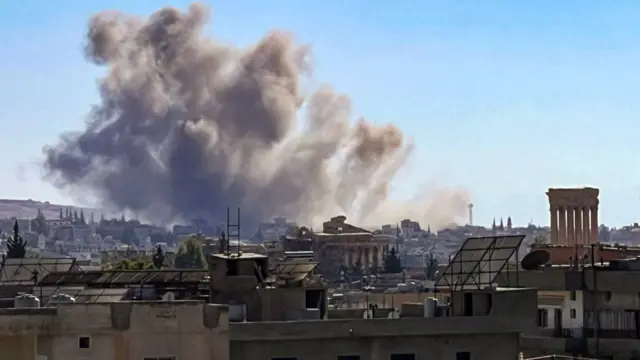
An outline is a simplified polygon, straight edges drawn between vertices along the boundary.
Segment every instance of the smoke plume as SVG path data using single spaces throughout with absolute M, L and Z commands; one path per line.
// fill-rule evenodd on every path
M 395 125 L 375 126 L 362 119 L 352 125 L 349 99 L 326 86 L 304 96 L 301 83 L 310 77 L 309 48 L 296 44 L 288 33 L 274 31 L 246 50 L 222 45 L 203 35 L 203 28 L 208 21 L 209 11 L 204 5 L 194 4 L 186 12 L 164 7 L 146 19 L 112 11 L 97 14 L 89 22 L 85 55 L 88 60 L 105 68 L 106 74 L 99 82 L 100 104 L 93 108 L 83 131 L 62 134 L 58 143 L 44 148 L 46 178 L 70 193 L 91 193 L 107 208 L 132 211 L 149 220 L 166 223 L 201 217 L 222 223 L 226 221 L 227 207 L 241 207 L 243 226 L 253 226 L 276 215 L 286 216 L 303 224 L 316 224 L 338 214 L 347 214 L 351 223 L 379 221 L 397 222 L 406 216 L 426 222 L 435 214 L 438 222 L 451 222 L 466 209 L 466 193 L 458 191 L 436 196 L 432 204 L 416 200 L 401 204 L 390 204 L 387 199 L 390 184 L 413 150 L 413 146 Z

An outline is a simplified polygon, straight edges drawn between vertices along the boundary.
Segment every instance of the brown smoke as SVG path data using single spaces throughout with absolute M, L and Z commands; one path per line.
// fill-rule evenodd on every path
M 150 220 L 165 222 L 201 216 L 219 222 L 225 222 L 227 207 L 242 207 L 243 225 L 252 226 L 275 215 L 282 215 L 311 225 L 337 214 L 347 214 L 354 223 L 371 220 L 395 222 L 408 215 L 428 223 L 432 204 L 415 201 L 401 205 L 387 203 L 389 184 L 414 149 L 396 126 L 376 127 L 361 118 L 354 127 L 350 123 L 350 100 L 325 86 L 305 98 L 299 88 L 310 72 L 308 48 L 296 45 L 291 36 L 282 32 L 272 32 L 248 49 L 237 49 L 221 45 L 201 33 L 210 13 L 204 5 L 194 4 L 184 13 L 172 8 L 162 8 L 146 20 L 114 11 L 99 13 L 90 20 L 85 53 L 88 60 L 106 68 L 106 76 L 100 80 L 99 90 L 102 101 L 90 114 L 85 131 L 62 134 L 59 143 L 44 149 L 47 177 L 63 190 L 92 192 L 107 207 L 133 211 Z M 466 198 L 465 192 L 435 197 L 443 207 L 437 221 L 449 222 L 465 211 L 466 205 L 450 199 Z M 295 129 L 299 114 L 305 114 L 303 129 Z

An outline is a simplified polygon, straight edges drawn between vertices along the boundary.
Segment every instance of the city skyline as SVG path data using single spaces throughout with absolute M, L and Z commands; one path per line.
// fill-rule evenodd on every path
M 600 222 L 618 227 L 636 222 L 640 205 L 640 170 L 635 169 L 632 154 L 640 149 L 635 133 L 640 107 L 634 100 L 640 89 L 638 71 L 640 29 L 634 21 L 640 13 L 640 4 L 624 1 L 606 5 L 544 1 L 526 5 L 497 1 L 480 4 L 467 1 L 445 6 L 431 2 L 419 3 L 380 4 L 374 9 L 366 2 L 307 4 L 261 4 L 255 1 L 213 2 L 213 26 L 207 31 L 241 46 L 249 44 L 273 28 L 291 29 L 303 43 L 309 42 L 315 53 L 316 79 L 333 83 L 339 91 L 349 94 L 354 102 L 354 118 L 361 115 L 377 123 L 393 122 L 413 138 L 417 149 L 407 168 L 395 181 L 394 197 L 408 197 L 423 184 L 462 186 L 470 191 L 474 205 L 474 224 L 490 224 L 492 219 L 511 216 L 515 225 L 550 223 L 546 193 L 548 187 L 574 187 L 590 185 L 601 189 Z M 39 159 L 41 146 L 52 143 L 61 131 L 81 128 L 83 117 L 98 98 L 94 83 L 101 71 L 82 60 L 81 43 L 89 15 L 110 8 L 144 15 L 167 3 L 184 9 L 189 2 L 148 2 L 98 1 L 84 4 L 33 2 L 27 4 L 9 3 L 0 4 L 0 33 L 7 41 L 7 55 L 0 60 L 0 74 L 9 86 L 0 89 L 0 105 L 6 137 L 0 148 L 7 155 L 0 164 L 7 171 L 0 197 L 71 203 L 70 199 L 39 179 L 33 163 Z M 466 222 L 466 210 L 460 216 Z

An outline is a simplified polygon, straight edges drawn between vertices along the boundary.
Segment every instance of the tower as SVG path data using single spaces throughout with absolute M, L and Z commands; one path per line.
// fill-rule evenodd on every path
M 469 203 L 468 206 L 468 223 L 469 225 L 473 225 L 473 203 Z

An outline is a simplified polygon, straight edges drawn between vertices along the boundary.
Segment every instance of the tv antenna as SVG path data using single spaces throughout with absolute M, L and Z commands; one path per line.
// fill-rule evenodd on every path
M 227 252 L 230 256 L 231 251 L 230 246 L 231 248 L 231 240 L 235 239 L 237 242 L 237 247 L 236 251 L 238 256 L 239 256 L 241 252 L 240 235 L 240 207 L 237 208 L 236 220 L 235 224 L 231 222 L 231 210 L 228 206 L 227 211 L 227 222 L 226 227 L 227 229 L 226 234 L 227 248 Z

